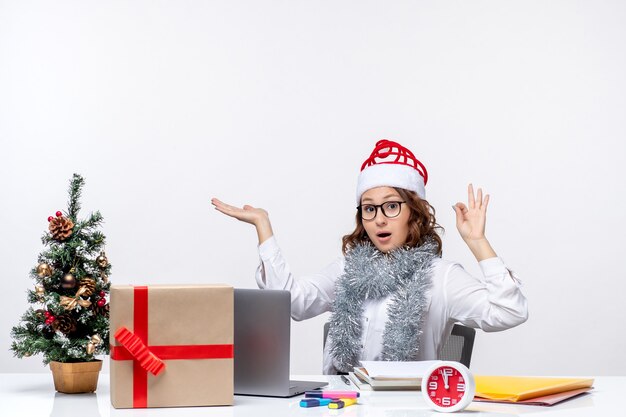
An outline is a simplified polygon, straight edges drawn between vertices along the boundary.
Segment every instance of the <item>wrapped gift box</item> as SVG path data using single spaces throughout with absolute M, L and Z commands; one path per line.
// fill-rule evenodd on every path
M 112 286 L 110 305 L 110 339 L 111 343 L 110 384 L 112 405 L 116 408 L 130 408 L 233 405 L 233 330 L 234 312 L 233 287 L 225 285 L 155 285 L 151 286 Z

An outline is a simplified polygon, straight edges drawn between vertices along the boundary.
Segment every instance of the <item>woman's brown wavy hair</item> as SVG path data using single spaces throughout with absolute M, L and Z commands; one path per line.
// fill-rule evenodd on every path
M 435 215 L 435 210 L 426 200 L 422 199 L 414 192 L 399 188 L 393 187 L 399 194 L 409 208 L 411 212 L 408 223 L 409 231 L 405 245 L 409 247 L 416 247 L 422 245 L 429 236 L 434 240 L 437 246 L 437 254 L 441 257 L 442 251 L 442 240 L 437 231 L 445 230 L 436 222 Z M 357 244 L 360 243 L 371 241 L 365 230 L 360 213 L 357 210 L 356 219 L 356 228 L 351 234 L 343 236 L 342 241 L 342 251 L 344 255 Z

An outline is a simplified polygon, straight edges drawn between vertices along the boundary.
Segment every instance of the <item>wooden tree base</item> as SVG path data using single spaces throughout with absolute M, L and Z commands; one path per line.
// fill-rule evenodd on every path
M 69 394 L 78 393 L 95 392 L 97 387 L 98 378 L 102 365 L 102 360 L 96 360 L 91 362 L 65 363 L 50 361 L 50 368 L 52 372 L 56 391 Z

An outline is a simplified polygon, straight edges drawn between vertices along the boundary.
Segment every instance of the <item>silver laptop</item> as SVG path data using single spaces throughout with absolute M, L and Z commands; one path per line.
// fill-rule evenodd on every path
M 290 338 L 291 308 L 290 295 L 288 291 L 276 290 L 234 289 L 234 394 L 245 395 L 284 397 L 294 396 L 327 385 L 327 382 L 299 381 L 290 381 Z

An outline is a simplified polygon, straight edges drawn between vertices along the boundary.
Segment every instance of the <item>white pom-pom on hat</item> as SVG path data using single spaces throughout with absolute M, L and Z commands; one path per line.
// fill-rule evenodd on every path
M 356 196 L 357 204 L 359 206 L 362 194 L 370 189 L 383 186 L 402 188 L 408 190 L 416 192 L 420 198 L 425 199 L 425 188 L 428 178 L 427 170 L 423 164 L 415 157 L 411 151 L 396 142 L 385 140 L 379 140 L 370 156 L 362 165 L 358 179 Z

